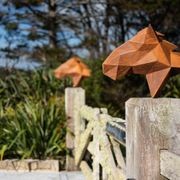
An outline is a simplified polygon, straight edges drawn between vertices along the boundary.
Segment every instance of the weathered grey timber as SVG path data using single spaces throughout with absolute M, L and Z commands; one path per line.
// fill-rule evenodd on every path
M 67 145 L 73 149 L 75 148 L 75 153 L 73 153 L 75 156 L 75 165 L 81 168 L 87 180 L 97 180 L 101 179 L 106 180 L 116 180 L 118 177 L 118 180 L 125 180 L 125 162 L 118 144 L 114 139 L 109 137 L 109 136 L 106 132 L 106 125 L 108 122 L 112 122 L 112 125 L 116 127 L 117 123 L 113 125 L 113 122 L 121 123 L 126 121 L 118 118 L 114 118 L 107 114 L 107 109 L 103 108 L 93 108 L 89 106 L 85 105 L 84 101 L 85 97 L 84 90 L 80 88 L 69 88 L 66 91 L 66 108 L 66 112 L 68 119 L 68 126 L 74 134 L 75 138 L 68 136 L 67 141 Z M 88 149 L 92 157 L 92 162 L 91 166 L 84 158 Z M 120 129 L 125 130 L 124 125 L 118 124 Z M 71 106 L 68 108 L 69 102 Z M 69 140 L 74 142 L 69 143 Z M 66 158 L 69 159 L 69 157 Z
M 132 98 L 126 102 L 126 152 L 127 160 L 126 158 L 127 166 L 126 168 L 127 178 L 133 178 L 137 180 L 151 180 L 168 179 L 164 177 L 165 176 L 160 175 L 160 150 L 167 150 L 172 153 L 178 156 L 180 155 L 180 99 L 164 98 L 153 99 L 151 98 Z M 172 163 L 174 169 L 178 168 L 179 171 L 180 167 L 176 167 Z M 169 177 L 170 180 L 174 178 Z
M 161 150 L 160 153 L 160 168 L 161 174 L 171 180 L 171 179 L 174 180 L 180 180 L 180 156 L 177 155 L 166 150 Z
M 80 118 L 78 109 L 80 109 L 85 103 L 85 91 L 81 88 L 66 88 L 65 91 L 65 107 L 67 122 L 66 144 L 66 146 L 69 152 L 69 155 L 66 156 L 66 170 L 77 170 L 77 167 L 76 167 L 74 158 L 75 154 L 75 144 L 78 144 L 79 138 L 79 134 L 75 134 L 75 132 L 80 133 L 80 131 L 79 130 L 75 130 L 75 128 L 81 128 L 83 125 Z
M 70 136 L 67 140 L 68 147 L 72 147 L 74 157 L 71 158 L 71 165 L 74 166 L 74 158 L 76 166 L 80 167 L 87 180 L 97 180 L 101 179 L 106 180 L 123 180 L 127 179 L 144 180 L 161 180 L 165 179 L 176 180 L 180 179 L 180 108 L 180 99 L 161 98 L 157 99 L 147 98 L 135 98 L 131 99 L 126 102 L 126 121 L 122 119 L 112 117 L 107 113 L 107 109 L 101 108 L 95 108 L 85 105 L 85 94 L 83 89 L 79 88 L 78 89 L 71 88 L 66 94 L 66 108 L 69 119 L 68 126 L 75 136 L 76 137 Z M 126 163 L 120 148 L 120 144 L 126 146 Z M 87 150 L 90 155 L 90 160 L 86 160 Z M 71 106 L 67 107 L 70 101 Z

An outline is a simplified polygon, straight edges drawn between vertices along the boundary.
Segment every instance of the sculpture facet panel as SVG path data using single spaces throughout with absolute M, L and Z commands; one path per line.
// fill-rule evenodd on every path
M 56 78 L 61 79 L 61 78 L 66 77 L 68 76 L 72 78 L 73 83 L 73 87 L 77 87 L 80 83 L 82 79 L 82 78 L 87 77 L 89 77 L 91 73 L 90 69 L 83 63 L 81 62 L 80 58 L 76 57 L 72 57 L 74 58 L 71 58 L 64 63 L 59 66 L 54 72 Z
M 139 74 L 145 74 L 147 80 L 151 95 L 153 97 L 157 96 L 159 92 L 170 72 L 174 68 L 180 69 L 180 52 L 175 52 L 177 46 L 169 42 L 164 39 L 164 35 L 158 32 L 154 31 L 154 30 L 150 24 L 149 26 L 145 28 L 140 31 L 132 38 L 114 50 L 106 59 L 103 64 L 103 73 L 107 76 L 115 80 L 126 74 L 130 73 Z

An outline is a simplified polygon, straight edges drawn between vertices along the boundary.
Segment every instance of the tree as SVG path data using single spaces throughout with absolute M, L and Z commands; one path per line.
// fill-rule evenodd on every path
M 167 35 L 168 40 L 178 44 L 180 40 L 179 32 L 180 34 L 180 12 L 179 14 L 180 3 L 176 0 L 140 0 L 78 0 L 13 0 L 5 0 L 0 2 L 0 4 L 2 11 L 0 15 L 1 23 L 1 27 L 3 27 L 5 32 L 6 45 L 0 49 L 8 53 L 8 55 L 12 57 L 18 57 L 27 54 L 31 54 L 35 59 L 39 59 L 45 62 L 63 60 L 74 54 L 77 54 L 94 59 L 104 56 L 106 56 L 116 47 L 134 35 L 139 30 L 151 23 L 155 29 Z M 177 20 L 173 20 L 175 16 Z
M 71 29 L 72 25 L 75 30 L 77 25 L 73 19 L 72 13 L 66 13 L 68 5 L 68 3 L 64 3 L 62 2 L 60 7 L 60 2 L 55 0 L 12 0 L 8 1 L 0 2 L 3 9 L 3 14 L 1 17 L 1 25 L 6 31 L 5 39 L 8 40 L 11 45 L 8 45 L 2 49 L 7 52 L 13 52 L 13 57 L 15 57 L 17 50 L 23 54 L 30 54 L 34 56 L 32 57 L 37 57 L 42 60 L 46 61 L 50 60 L 48 58 L 52 57 L 52 54 L 57 54 L 62 51 L 64 53 L 65 50 L 68 49 L 67 53 L 72 53 L 71 47 L 68 42 L 69 37 L 68 33 Z M 73 36 L 72 32 L 69 36 Z
M 180 33 L 179 27 L 180 25 L 179 21 L 180 17 L 179 9 L 180 5 L 177 0 L 173 1 L 169 0 L 150 0 L 152 1 L 144 0 L 143 1 L 137 0 L 130 1 L 126 0 L 103 0 L 99 1 L 95 0 L 83 1 L 77 1 L 75 2 L 79 5 L 76 9 L 77 17 L 79 19 L 78 23 L 80 24 L 81 28 L 82 39 L 79 47 L 82 48 L 88 49 L 91 58 L 98 58 L 102 56 L 107 56 L 110 51 L 125 41 L 130 38 L 138 31 L 151 23 L 155 29 L 165 34 L 169 40 L 175 43 L 180 43 L 180 39 L 178 34 Z M 173 21 L 175 16 L 177 17 L 177 21 Z

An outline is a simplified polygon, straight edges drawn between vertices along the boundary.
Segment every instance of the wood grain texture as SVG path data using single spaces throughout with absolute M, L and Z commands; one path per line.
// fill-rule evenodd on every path
M 65 95 L 65 106 L 67 118 L 67 124 L 68 130 L 66 138 L 66 144 L 68 149 L 72 150 L 72 156 L 69 155 L 67 156 L 66 167 L 67 170 L 76 170 L 79 165 L 87 179 L 98 180 L 102 179 L 106 180 L 116 180 L 117 178 L 120 180 L 125 180 L 125 163 L 118 143 L 113 140 L 114 139 L 110 140 L 109 136 L 106 131 L 106 126 L 109 121 L 113 127 L 116 126 L 124 131 L 126 126 L 120 126 L 119 123 L 125 123 L 124 119 L 114 118 L 107 114 L 107 109 L 103 108 L 93 108 L 85 105 L 85 96 L 84 91 L 80 88 L 67 88 Z M 92 163 L 92 170 L 87 162 L 83 159 L 88 149 L 91 154 L 93 162 Z
M 180 156 L 180 99 L 161 98 L 157 99 L 145 98 L 132 98 L 126 102 L 126 120 L 127 122 L 126 137 L 127 169 L 127 178 L 133 178 L 137 180 L 152 180 L 167 179 L 160 175 L 160 150 L 165 149 Z
M 80 117 L 79 110 L 85 103 L 85 91 L 81 88 L 66 88 L 65 91 L 65 109 L 67 121 L 67 125 L 66 142 L 66 146 L 69 152 L 69 153 L 66 157 L 66 170 L 76 170 L 77 168 L 75 165 L 74 154 L 75 156 L 75 144 L 78 144 L 80 135 L 79 136 L 81 126 L 83 126 L 83 122 L 82 122 Z
M 180 156 L 177 155 L 166 150 L 161 150 L 160 153 L 160 173 L 164 176 L 171 180 L 179 180 L 180 178 Z

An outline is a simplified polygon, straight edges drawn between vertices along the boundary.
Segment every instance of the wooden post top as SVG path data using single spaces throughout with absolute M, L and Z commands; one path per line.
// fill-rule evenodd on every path
M 139 106 L 144 105 L 148 104 L 147 105 L 149 106 L 150 104 L 148 103 L 154 104 L 158 103 L 162 103 L 162 104 L 166 102 L 171 103 L 173 106 L 174 102 L 176 105 L 176 103 L 180 105 L 180 99 L 178 98 L 153 98 L 143 97 L 141 98 L 131 98 L 125 102 L 127 103 L 125 104 L 134 104 Z
M 80 90 L 84 91 L 84 89 L 80 87 L 68 87 L 64 89 L 67 90 L 72 90 L 73 91 Z

